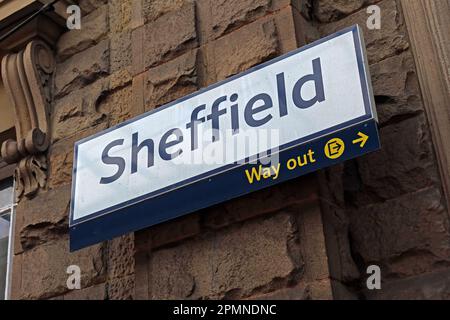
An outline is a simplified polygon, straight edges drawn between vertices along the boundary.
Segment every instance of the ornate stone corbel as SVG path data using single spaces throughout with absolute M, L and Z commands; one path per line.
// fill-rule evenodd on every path
M 1 73 L 4 85 L 14 109 L 16 118 L 15 126 L 16 130 L 16 141 L 10 139 L 4 142 L 1 147 L 1 155 L 7 163 L 18 163 L 15 174 L 16 184 L 16 196 L 19 200 L 22 196 L 31 197 L 38 191 L 39 187 L 44 187 L 47 179 L 47 162 L 45 154 L 50 142 L 49 132 L 49 108 L 51 100 L 51 81 L 55 66 L 55 62 L 53 52 L 47 44 L 40 40 L 31 40 L 22 51 L 4 56 L 1 63 Z

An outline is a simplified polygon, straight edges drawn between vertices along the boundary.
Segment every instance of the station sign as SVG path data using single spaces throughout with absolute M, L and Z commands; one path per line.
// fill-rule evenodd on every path
M 380 148 L 375 109 L 363 39 L 359 26 L 354 26 L 264 63 L 223 81 L 79 141 L 75 145 L 70 218 L 70 249 L 74 250 L 127 233 L 167 221 L 195 211 L 362 155 Z

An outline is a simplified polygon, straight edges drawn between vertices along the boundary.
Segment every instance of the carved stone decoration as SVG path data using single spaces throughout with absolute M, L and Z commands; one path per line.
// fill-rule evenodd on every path
M 15 170 L 16 190 L 15 189 L 16 195 L 25 195 L 26 197 L 30 197 L 35 194 L 39 187 L 44 187 L 46 183 L 47 179 L 47 167 L 46 156 L 41 154 L 42 155 L 35 155 L 29 156 L 21 160 L 20 161 Z
M 442 182 L 448 208 L 450 207 L 450 90 L 450 0 L 433 1 L 425 0 L 400 0 L 402 7 L 414 57 L 426 113 L 429 121 Z
M 49 132 L 49 107 L 51 100 L 51 81 L 55 63 L 52 50 L 43 42 L 39 40 L 33 40 L 27 44 L 24 50 L 17 53 L 7 55 L 2 59 L 1 68 L 2 79 L 15 112 L 16 141 L 10 139 L 4 142 L 1 148 L 1 155 L 7 163 L 18 163 L 15 176 L 16 182 L 16 196 L 19 200 L 23 196 L 32 197 L 40 187 L 45 186 L 47 175 L 46 169 L 47 165 L 44 153 L 48 149 L 50 141 Z

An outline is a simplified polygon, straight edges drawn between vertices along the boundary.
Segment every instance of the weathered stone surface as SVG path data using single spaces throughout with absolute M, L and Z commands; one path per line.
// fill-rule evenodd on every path
M 135 282 L 134 291 L 134 295 L 133 299 L 140 300 L 149 300 L 149 257 L 150 253 L 148 244 L 145 239 L 148 234 L 140 234 L 139 232 L 135 232 L 135 246 L 136 250 L 135 259 L 135 268 L 134 272 Z
M 402 54 L 388 58 L 380 62 L 373 64 L 370 68 L 372 77 L 372 81 L 379 119 L 380 124 L 384 125 L 387 122 L 394 120 L 399 117 L 409 116 L 423 112 L 423 109 L 420 90 L 415 69 L 413 58 L 409 50 Z
M 285 288 L 271 292 L 260 295 L 253 296 L 248 299 L 250 300 L 310 300 L 311 298 L 310 287 L 306 284 L 301 283 L 293 287 Z
M 106 122 L 99 125 L 79 132 L 69 138 L 61 140 L 51 146 L 49 151 L 48 160 L 49 158 L 48 177 L 48 186 L 53 189 L 62 185 L 70 184 L 72 179 L 73 159 L 74 144 L 75 142 L 102 130 L 106 129 Z
M 113 279 L 133 275 L 134 271 L 134 252 L 135 254 L 134 245 L 134 235 L 135 234 L 131 233 L 114 239 L 108 242 L 107 249 L 108 279 Z
M 145 239 L 147 243 L 147 247 L 142 248 L 142 250 L 148 250 L 152 248 L 156 248 L 182 241 L 199 234 L 200 232 L 200 218 L 199 214 L 190 214 L 167 223 L 163 223 L 141 231 L 139 233 L 141 239 Z M 142 241 L 136 240 L 136 245 L 140 245 Z
M 212 29 L 214 37 L 218 37 L 247 23 L 267 13 L 271 4 L 270 0 L 221 0 L 212 2 L 211 11 Z
M 195 49 L 173 60 L 149 70 L 145 74 L 144 102 L 147 109 L 151 109 L 182 97 L 197 90 L 198 89 L 197 68 L 197 49 Z
M 274 20 L 269 20 L 262 23 L 258 21 L 244 27 L 235 32 L 221 38 L 213 42 L 209 46 L 209 50 L 213 50 L 214 54 L 214 59 L 216 71 L 216 80 L 221 80 L 245 70 L 264 61 L 274 57 L 278 51 L 278 41 Z
M 79 0 L 78 3 L 82 11 L 87 12 L 91 12 L 96 9 L 102 6 L 108 2 L 108 0 Z
M 106 298 L 106 285 L 107 284 L 104 283 L 96 285 L 93 286 L 78 290 L 72 290 L 62 296 L 62 300 L 105 300 Z
M 347 184 L 346 190 L 348 198 L 354 205 L 362 205 L 394 198 L 424 188 L 440 184 L 439 175 L 427 123 L 424 115 L 419 115 L 388 126 L 381 129 L 380 135 L 382 148 L 381 150 L 361 158 L 357 159 L 357 169 L 359 173 L 359 187 L 353 182 Z
M 132 83 L 133 78 L 132 77 L 130 70 L 125 68 L 123 68 L 111 74 L 109 78 L 110 84 L 110 90 L 114 90 L 119 88 L 120 87 L 124 87 Z
M 339 282 L 350 283 L 358 280 L 360 276 L 358 268 L 351 255 L 350 240 L 348 236 L 349 232 L 349 218 L 345 211 L 345 210 L 334 204 L 332 199 L 321 198 L 321 209 L 323 218 L 324 230 L 326 241 L 326 253 L 329 263 L 329 272 L 331 277 Z M 321 190 L 321 196 L 324 196 L 324 190 Z M 321 184 L 326 183 L 322 179 Z M 334 188 L 331 185 L 330 189 Z M 333 282 L 333 287 L 336 285 Z
M 311 299 L 314 300 L 329 300 L 333 299 L 332 289 L 331 286 L 330 279 L 326 278 L 324 279 L 320 279 L 316 281 L 309 283 L 309 290 L 311 295 Z
M 132 98 L 133 93 L 131 85 L 128 86 L 114 90 L 114 91 L 107 94 L 98 104 L 96 109 L 98 113 L 106 115 L 108 126 L 112 126 L 118 124 L 139 114 L 139 111 L 133 103 Z
M 290 6 L 288 6 L 278 11 L 276 14 L 269 15 L 270 19 L 273 18 L 275 22 L 278 41 L 278 48 L 277 50 L 279 54 L 283 54 L 289 52 L 307 44 L 307 39 L 313 29 L 315 33 L 318 33 L 316 29 L 311 27 L 306 21 L 298 12 L 298 11 Z
M 73 253 L 69 253 L 69 239 L 63 236 L 60 240 L 44 244 L 36 247 L 21 254 L 20 265 L 21 263 L 21 281 L 18 285 L 20 289 L 17 298 L 28 299 L 43 299 L 55 296 L 69 291 L 66 283 L 69 275 L 66 272 L 68 266 L 73 265 L 79 266 L 81 271 L 81 288 L 85 288 L 103 282 L 105 270 L 104 263 L 102 258 L 103 252 L 103 245 L 96 245 Z
M 40 192 L 36 197 L 31 200 L 25 199 L 18 203 L 17 210 L 20 214 L 16 216 L 15 236 L 16 234 L 15 249 L 15 254 L 34 247 L 50 240 L 59 238 L 60 236 L 68 231 L 69 204 L 71 195 L 70 190 L 70 184 L 59 188 Z
M 132 10 L 133 0 L 109 0 L 108 3 L 110 15 L 109 13 L 109 19 L 110 29 L 111 33 L 120 33 L 126 30 L 131 28 L 132 16 Z
M 115 300 L 127 300 L 134 299 L 135 282 L 134 275 L 124 276 L 126 277 L 117 278 L 108 281 L 107 291 L 108 295 L 108 299 Z
M 344 168 L 346 164 L 336 165 L 321 171 L 318 174 L 320 185 L 320 197 L 324 234 L 326 240 L 327 256 L 333 294 L 333 298 L 338 299 L 348 299 L 355 298 L 356 293 L 353 293 L 356 289 L 354 284 L 357 284 L 361 277 L 358 267 L 352 256 L 351 247 L 351 240 L 349 236 L 349 230 L 350 218 L 345 208 L 346 206 L 344 194 L 344 180 L 356 190 L 359 186 L 359 179 L 355 182 L 352 176 L 345 176 Z
M 387 0 L 379 3 L 382 14 L 382 27 L 378 30 L 369 30 L 366 23 L 368 16 L 365 10 L 361 10 L 339 21 L 324 25 L 319 27 L 322 35 L 327 35 L 358 23 L 364 34 L 366 48 L 369 61 L 371 63 L 377 62 L 389 57 L 399 54 L 409 48 L 409 44 L 400 10 L 396 1 Z M 349 2 L 344 0 L 341 2 Z
M 110 55 L 109 40 L 103 40 L 98 44 L 90 48 L 71 57 L 64 62 L 57 65 L 55 80 L 55 93 L 58 97 L 72 92 L 93 82 L 100 77 L 109 74 L 110 66 Z
M 268 219 L 251 222 L 238 227 L 225 230 L 221 233 L 209 234 L 191 241 L 187 241 L 176 247 L 158 250 L 152 253 L 150 259 L 150 294 L 151 298 L 171 299 L 182 298 L 234 298 L 250 296 L 256 289 L 261 293 L 274 290 L 281 283 L 287 283 L 297 277 L 300 272 L 302 262 L 291 260 L 291 251 L 298 256 L 298 248 L 295 244 L 296 230 L 295 224 L 288 214 L 279 214 Z
M 75 134 L 88 128 L 96 126 L 106 121 L 106 115 L 98 112 L 97 107 L 99 102 L 110 89 L 110 84 L 109 79 L 101 79 L 86 87 L 79 90 L 75 90 L 68 95 L 60 99 L 55 102 L 52 120 L 52 138 L 53 142 L 57 141 Z
M 244 221 L 258 216 L 272 213 L 298 205 L 308 203 L 317 199 L 318 189 L 314 176 L 306 176 L 274 186 L 269 189 L 264 189 L 250 194 L 246 196 L 231 200 L 219 205 L 203 210 L 200 213 L 202 220 L 202 224 L 204 227 L 216 229 L 238 222 Z
M 381 290 L 365 290 L 364 293 L 366 298 L 372 300 L 378 299 L 379 300 L 450 300 L 450 272 L 448 268 L 443 270 L 439 270 L 431 273 L 399 280 L 386 282 L 382 282 Z
M 353 211 L 351 215 L 350 231 L 353 240 L 352 245 L 356 254 L 361 257 L 365 266 L 374 263 L 382 266 L 383 278 L 394 277 L 404 277 L 431 271 L 435 265 L 450 262 L 450 232 L 449 219 L 440 190 L 430 187 L 382 203 L 366 206 Z
M 297 221 L 299 232 L 299 237 L 298 241 L 301 248 L 301 252 L 291 256 L 297 259 L 301 256 L 306 266 L 303 279 L 308 282 L 311 288 L 310 292 L 314 297 L 329 298 L 331 294 L 331 288 L 329 276 L 330 275 L 324 234 L 323 233 L 323 226 L 322 217 L 319 200 L 296 206 L 288 211 L 293 214 Z M 327 294 L 326 286 L 329 289 Z
M 382 150 L 348 163 L 336 170 L 327 170 L 328 179 L 320 184 L 333 183 L 328 187 L 332 190 L 324 203 L 334 210 L 325 210 L 325 231 L 327 235 L 328 247 L 334 249 L 328 251 L 332 275 L 344 283 L 355 283 L 351 270 L 351 260 L 342 264 L 342 260 L 350 245 L 360 271 L 374 263 L 382 267 L 382 290 L 365 290 L 361 293 L 369 299 L 438 298 L 448 297 L 448 281 L 436 271 L 448 266 L 450 257 L 450 232 L 448 217 L 443 198 L 427 121 L 422 113 L 422 105 L 413 58 L 408 50 L 409 45 L 398 1 L 385 0 L 380 2 L 382 24 L 380 30 L 367 30 L 366 23 L 369 14 L 363 9 L 339 21 L 320 26 L 320 31 L 325 35 L 356 23 L 360 25 L 364 32 L 369 59 L 372 64 L 370 68 L 381 128 Z M 316 16 L 325 22 L 341 18 L 342 14 L 357 10 L 357 6 L 364 5 L 363 1 L 324 1 L 315 1 Z M 334 296 L 346 297 L 350 288 L 334 282 Z M 365 285 L 365 277 L 361 277 L 361 287 Z M 434 279 L 442 279 L 439 285 Z M 329 243 L 336 238 L 338 243 Z M 333 238 L 329 233 L 336 233 Z
M 346 16 L 360 9 L 365 6 L 379 2 L 381 0 L 360 0 L 356 1 L 342 0 L 313 0 L 315 4 L 314 7 L 314 14 L 317 19 L 322 22 L 330 22 Z
M 128 67 L 132 64 L 132 35 L 131 31 L 124 31 L 124 32 L 116 34 L 111 35 L 110 40 L 111 38 L 111 55 L 110 59 L 111 67 L 111 73 L 117 72 L 122 70 Z
M 144 0 L 142 6 L 142 10 L 145 23 L 151 22 L 157 19 L 161 16 L 165 14 L 170 12 L 179 10 L 185 4 L 191 0 L 174 0 L 170 1 L 162 0 Z
M 185 51 L 194 48 L 197 44 L 197 38 L 195 22 L 195 3 L 192 1 L 187 1 L 181 6 L 179 10 L 167 13 L 156 20 L 144 26 L 145 30 L 144 49 L 144 63 L 146 67 L 151 67 L 173 58 Z
M 113 279 L 128 276 L 134 274 L 134 234 L 130 233 L 114 239 L 108 242 L 107 248 L 108 248 L 107 258 L 108 266 L 108 279 Z
M 358 298 L 358 293 L 350 287 L 343 284 L 339 281 L 335 280 L 332 280 L 331 282 L 333 290 L 332 289 L 333 295 L 333 299 L 338 300 L 357 300 Z
M 99 8 L 81 19 L 82 28 L 78 30 L 79 29 L 72 30 L 63 34 L 59 39 L 57 46 L 57 52 L 59 60 L 64 60 L 71 56 L 88 48 L 96 44 L 105 37 L 108 31 L 108 11 L 106 6 Z

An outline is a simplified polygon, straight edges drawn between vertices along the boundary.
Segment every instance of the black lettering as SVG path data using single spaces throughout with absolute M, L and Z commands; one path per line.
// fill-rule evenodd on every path
M 205 122 L 205 118 L 204 117 L 200 118 L 198 118 L 198 113 L 206 108 L 206 104 L 203 104 L 194 109 L 191 114 L 191 120 L 186 126 L 187 129 L 191 128 L 191 149 L 192 151 L 197 149 L 198 147 L 198 125 L 201 123 Z
M 183 151 L 181 148 L 176 151 L 172 153 L 167 153 L 167 149 L 176 145 L 182 142 L 183 141 L 183 137 L 182 132 L 180 129 L 176 128 L 168 131 L 162 136 L 159 146 L 159 151 L 160 157 L 164 160 L 171 160 L 179 156 Z M 167 141 L 170 136 L 173 136 L 171 135 L 175 135 L 175 140 L 171 141 Z
M 277 74 L 276 79 L 277 77 L 277 87 L 278 97 L 279 107 L 280 117 L 286 116 L 288 114 L 287 105 L 286 91 L 284 73 L 279 73 L 281 74 Z
M 136 173 L 138 168 L 138 154 L 142 148 L 146 147 L 147 149 L 147 168 L 148 168 L 154 165 L 154 141 L 151 139 L 147 139 L 143 141 L 138 145 L 138 134 L 137 132 L 132 134 L 132 142 L 131 155 L 132 159 L 131 166 L 131 174 Z
M 239 131 L 239 116 L 238 103 L 231 105 L 230 109 L 231 111 L 231 121 L 232 131 L 233 135 L 238 133 Z M 238 98 L 238 94 L 235 93 L 230 96 L 230 102 L 236 102 Z
M 323 102 L 325 99 L 324 87 L 323 82 L 321 65 L 320 58 L 317 58 L 312 61 L 313 67 L 313 74 L 307 75 L 298 80 L 294 87 L 292 95 L 295 105 L 299 108 L 304 109 L 308 108 L 312 106 L 317 102 Z M 313 81 L 315 85 L 315 89 L 316 95 L 309 100 L 304 100 L 302 97 L 301 90 L 304 84 L 309 81 Z
M 218 141 L 220 139 L 219 130 L 219 117 L 227 112 L 226 109 L 223 109 L 219 110 L 219 105 L 223 102 L 227 100 L 227 96 L 221 96 L 213 102 L 210 115 L 208 115 L 208 120 L 212 120 L 212 142 Z
M 272 107 L 273 105 L 271 97 L 267 94 L 263 93 L 257 95 L 250 99 L 245 108 L 244 114 L 245 120 L 249 126 L 253 127 L 257 127 L 263 125 L 272 119 L 272 115 L 270 114 L 259 120 L 254 119 L 254 115 L 258 113 L 268 109 Z M 260 100 L 264 102 L 261 106 L 254 107 L 255 103 Z
M 100 184 L 108 184 L 113 182 L 120 178 L 123 173 L 125 169 L 126 162 L 124 161 L 126 160 L 121 157 L 113 157 L 109 156 L 109 152 L 113 147 L 123 145 L 124 139 L 117 139 L 108 144 L 105 148 L 102 153 L 102 162 L 108 165 L 117 165 L 118 167 L 117 172 L 113 175 L 109 177 L 102 177 L 100 180 Z

